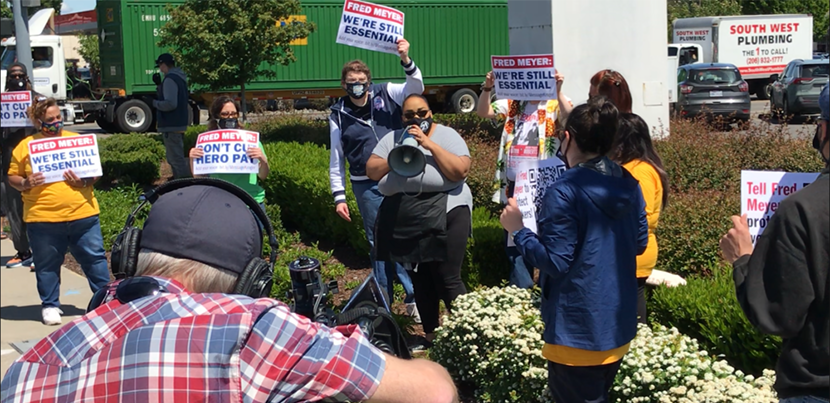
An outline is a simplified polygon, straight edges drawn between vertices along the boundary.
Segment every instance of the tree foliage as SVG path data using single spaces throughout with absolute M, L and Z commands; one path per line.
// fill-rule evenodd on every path
M 0 0 L 0 18 L 13 18 L 13 14 L 11 9 L 7 2 L 4 0 Z
M 64 0 L 41 0 L 41 6 L 29 10 L 29 14 L 30 16 L 41 9 L 52 8 L 55 10 L 55 15 L 61 15 L 61 8 Z
M 187 0 L 181 6 L 169 8 L 171 18 L 160 34 L 161 39 L 158 45 L 169 50 L 177 60 L 177 64 L 187 73 L 190 82 L 205 85 L 214 90 L 238 86 L 242 88 L 243 112 L 245 111 L 244 97 L 245 85 L 258 77 L 275 78 L 276 70 L 270 65 L 277 64 L 286 65 L 296 60 L 290 41 L 305 38 L 317 29 L 315 23 L 295 23 L 282 25 L 278 22 L 301 12 L 299 0 Z
M 76 49 L 81 56 L 89 63 L 89 67 L 93 76 L 97 77 L 98 73 L 100 73 L 100 64 L 99 41 L 98 35 L 90 34 L 83 34 L 79 36 L 79 47 Z

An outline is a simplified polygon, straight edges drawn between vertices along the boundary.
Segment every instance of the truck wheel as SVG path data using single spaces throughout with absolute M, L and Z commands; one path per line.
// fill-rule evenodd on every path
M 471 89 L 464 88 L 455 92 L 451 97 L 451 107 L 454 112 L 458 114 L 465 114 L 473 112 L 476 108 L 478 97 Z
M 147 104 L 140 100 L 132 99 L 121 104 L 116 111 L 116 120 L 119 126 L 124 133 L 130 133 L 134 132 L 143 133 L 149 129 L 153 121 L 151 108 Z
M 771 96 L 772 90 L 772 82 L 757 84 L 755 88 L 755 93 L 756 97 L 760 100 L 769 100 Z

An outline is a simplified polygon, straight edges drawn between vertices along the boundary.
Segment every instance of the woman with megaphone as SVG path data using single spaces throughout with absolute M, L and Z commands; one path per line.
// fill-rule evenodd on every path
M 451 310 L 452 302 L 456 297 L 467 292 L 460 274 L 471 228 L 472 194 L 465 181 L 471 165 L 470 153 L 464 140 L 454 129 L 434 122 L 426 98 L 419 94 L 411 94 L 404 100 L 402 113 L 405 129 L 394 131 L 381 139 L 367 163 L 367 174 L 371 179 L 379 181 L 378 189 L 385 197 L 380 207 L 375 227 L 376 259 L 404 263 L 416 268 L 411 274 L 413 282 L 416 302 L 425 333 L 424 347 L 428 348 L 435 336 L 434 331 L 439 325 L 439 301 L 443 300 L 447 309 Z

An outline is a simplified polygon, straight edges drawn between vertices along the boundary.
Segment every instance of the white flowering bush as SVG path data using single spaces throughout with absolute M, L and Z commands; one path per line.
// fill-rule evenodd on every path
M 547 386 L 547 360 L 540 354 L 543 346 L 542 333 L 544 329 L 539 310 L 540 298 L 527 290 L 509 287 L 484 289 L 460 296 L 453 304 L 452 317 L 443 317 L 443 326 L 437 329 L 434 344 L 429 357 L 447 368 L 456 381 L 473 385 L 477 402 L 553 402 Z M 670 403 L 777 403 L 777 398 L 773 390 L 774 372 L 767 370 L 758 378 L 736 371 L 724 361 L 716 361 L 705 351 L 700 350 L 697 341 L 681 334 L 674 328 L 668 329 L 662 326 L 652 330 L 641 324 L 637 336 L 632 342 L 630 351 L 625 356 L 611 392 L 613 402 Z
M 767 403 L 779 402 L 772 388 L 774 381 L 774 371 L 766 370 L 761 377 L 755 378 L 734 369 L 724 361 L 713 360 L 706 351 L 700 350 L 697 341 L 681 334 L 676 328 L 668 329 L 662 326 L 653 331 L 644 325 L 640 325 L 637 337 L 632 341 L 630 351 L 625 355 L 612 392 L 615 402 L 704 403 Z
M 437 329 L 434 345 L 430 350 L 430 358 L 443 365 L 457 381 L 469 383 L 475 387 L 477 402 L 551 402 L 547 388 L 547 361 L 540 355 L 543 345 L 542 334 L 544 327 L 540 314 L 538 297 L 532 296 L 531 291 L 512 287 L 504 288 L 489 288 L 459 296 L 453 303 L 452 316 L 443 318 L 443 326 Z

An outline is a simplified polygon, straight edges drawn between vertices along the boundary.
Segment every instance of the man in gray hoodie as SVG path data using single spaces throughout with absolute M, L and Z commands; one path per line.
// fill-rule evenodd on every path
M 163 81 L 155 75 L 154 80 L 158 86 L 157 93 L 157 99 L 152 101 L 153 106 L 157 111 L 157 127 L 163 136 L 163 140 L 166 150 L 166 158 L 172 169 L 174 179 L 191 177 L 191 172 L 183 150 L 183 137 L 189 123 L 189 110 L 187 78 L 184 72 L 176 66 L 173 56 L 169 52 L 159 56 L 156 60 L 156 65 L 164 75 Z

